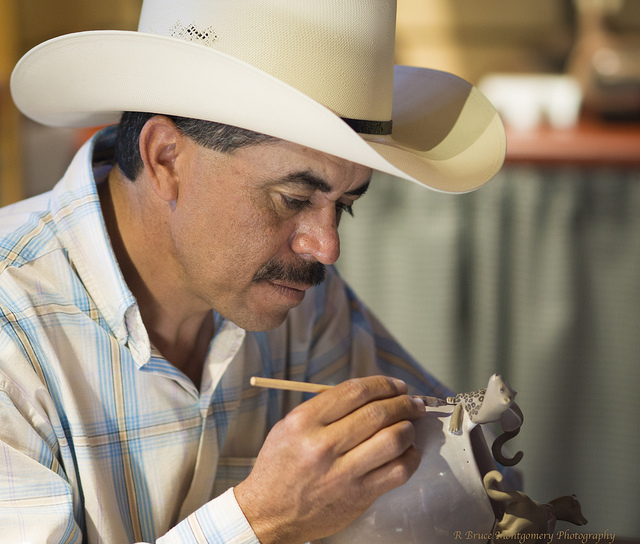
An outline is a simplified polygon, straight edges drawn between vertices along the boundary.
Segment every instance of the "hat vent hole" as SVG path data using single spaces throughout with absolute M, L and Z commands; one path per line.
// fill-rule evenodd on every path
M 209 27 L 202 29 L 197 28 L 193 23 L 185 27 L 179 20 L 170 30 L 170 36 L 178 38 L 187 41 L 199 43 L 208 46 L 212 46 L 218 37 L 213 28 Z

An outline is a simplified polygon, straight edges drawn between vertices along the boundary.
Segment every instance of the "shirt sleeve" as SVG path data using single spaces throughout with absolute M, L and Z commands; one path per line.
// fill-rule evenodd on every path
M 74 544 L 82 542 L 82 531 L 76 520 L 73 488 L 53 453 L 55 446 L 50 445 L 51 431 L 36 404 L 30 403 L 18 392 L 12 390 L 12 385 L 0 372 L 0 533 L 5 542 L 38 543 L 44 542 Z M 232 488 L 228 491 L 201 507 L 157 540 L 157 544 L 260 544 L 236 500 Z
M 74 490 L 55 454 L 56 448 L 55 433 L 39 403 L 27 400 L 13 383 L 7 380 L 5 375 L 0 371 L 0 533 L 3 541 L 35 544 L 43 542 L 76 544 L 82 542 L 82 531 L 74 517 L 74 503 L 79 504 L 74 498 Z
M 37 406 L 25 400 L 0 373 L 0 532 L 3 542 L 79 544 L 83 540 L 82 531 L 76 520 L 73 488 L 53 453 L 54 447 L 49 444 L 51 431 Z M 235 499 L 232 488 L 225 493 L 201 507 L 157 540 L 157 544 L 260 544 L 256 536 Z
M 86 537 L 85 516 L 81 491 L 94 482 L 78 482 L 75 469 L 74 448 L 63 432 L 64 424 L 47 390 L 34 370 L 8 340 L 0 334 L 0 349 L 3 359 L 12 361 L 13 365 L 0 367 L 0 527 L 1 541 L 31 544 L 80 544 Z M 237 502 L 232 488 L 202 506 L 163 535 L 154 540 L 158 544 L 260 544 Z M 113 535 L 100 535 L 114 544 L 129 542 Z
M 238 504 L 231 488 L 223 494 L 203 506 L 190 515 L 164 536 L 157 540 L 157 544 L 260 544 L 256 536 Z

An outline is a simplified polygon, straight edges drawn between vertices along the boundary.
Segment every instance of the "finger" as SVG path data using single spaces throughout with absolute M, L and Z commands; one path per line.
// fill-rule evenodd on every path
M 326 427 L 324 432 L 335 441 L 335 454 L 343 454 L 376 435 L 380 430 L 406 420 L 412 421 L 422 417 L 425 412 L 425 406 L 422 399 L 404 395 L 375 401 L 367 404 L 341 419 Z
M 313 410 L 320 423 L 326 425 L 332 423 L 340 419 L 372 401 L 401 395 L 407 392 L 407 385 L 400 380 L 383 376 L 373 376 L 371 377 L 359 378 L 348 380 L 320 394 L 304 403 L 309 410 Z
M 343 455 L 340 462 L 351 465 L 348 469 L 357 477 L 361 477 L 403 456 L 406 451 L 413 447 L 415 439 L 415 430 L 413 425 L 410 421 L 404 420 L 380 430 L 371 437 Z
M 414 446 L 410 446 L 403 454 L 385 464 L 380 466 L 364 475 L 361 479 L 361 493 L 374 499 L 385 493 L 406 483 L 417 470 L 419 467 L 421 459 L 421 454 Z

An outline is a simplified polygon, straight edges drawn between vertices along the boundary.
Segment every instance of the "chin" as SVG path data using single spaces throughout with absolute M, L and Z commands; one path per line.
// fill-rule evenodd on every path
M 250 332 L 262 332 L 272 330 L 278 328 L 285 320 L 289 312 L 260 316 L 252 315 L 249 317 L 237 319 L 229 319 L 239 327 Z

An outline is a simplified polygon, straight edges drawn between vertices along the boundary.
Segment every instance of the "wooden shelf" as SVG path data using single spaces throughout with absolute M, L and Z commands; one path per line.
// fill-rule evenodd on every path
M 572 164 L 590 166 L 608 165 L 617 166 L 640 167 L 640 123 L 612 123 L 584 118 L 575 128 L 561 130 L 544 126 L 528 131 L 520 131 L 507 128 L 507 163 L 533 163 L 541 165 L 552 164 Z

